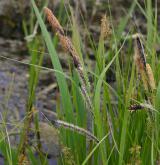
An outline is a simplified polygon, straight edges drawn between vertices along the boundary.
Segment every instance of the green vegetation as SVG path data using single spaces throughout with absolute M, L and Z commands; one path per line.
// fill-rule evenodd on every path
M 35 99 L 35 91 L 37 86 L 40 70 L 48 68 L 42 66 L 43 56 L 46 44 L 54 69 L 50 69 L 55 74 L 61 98 L 57 98 L 56 105 L 57 118 L 68 123 L 78 126 L 80 130 L 67 129 L 61 125 L 58 136 L 60 140 L 61 154 L 57 159 L 59 164 L 91 164 L 95 165 L 102 164 L 138 164 L 155 164 L 160 161 L 160 68 L 160 60 L 157 55 L 154 46 L 160 42 L 159 32 L 157 30 L 157 10 L 153 10 L 152 4 L 152 0 L 147 0 L 145 9 L 135 0 L 132 4 L 126 17 L 121 18 L 120 23 L 116 28 L 112 23 L 112 13 L 108 18 L 111 24 L 111 29 L 105 32 L 101 24 L 101 32 L 97 45 L 85 24 L 87 36 L 95 56 L 95 66 L 94 68 L 89 65 L 85 65 L 85 59 L 89 60 L 87 55 L 83 56 L 82 39 L 77 27 L 76 21 L 73 15 L 72 7 L 68 9 L 68 15 L 62 19 L 63 0 L 61 5 L 61 9 L 58 17 L 62 24 L 68 19 L 70 19 L 72 34 L 72 42 L 79 56 L 80 62 L 83 68 L 84 79 L 86 82 L 86 94 L 89 98 L 91 102 L 90 109 L 83 89 L 82 77 L 77 68 L 73 63 L 74 59 L 71 55 L 72 61 L 68 60 L 69 72 L 65 73 L 59 59 L 57 48 L 58 42 L 63 47 L 61 43 L 56 35 L 52 39 L 47 29 L 46 24 L 48 24 L 43 15 L 44 9 L 38 9 L 34 1 L 32 0 L 32 16 L 30 22 L 30 28 L 29 30 L 24 20 L 24 29 L 26 37 L 34 31 L 34 25 L 37 20 L 42 33 L 33 37 L 32 41 L 28 43 L 28 49 L 31 56 L 29 77 L 29 92 L 26 110 L 26 116 L 24 120 L 24 127 L 21 123 L 15 126 L 22 128 L 20 135 L 20 143 L 17 149 L 11 147 L 9 140 L 9 135 L 6 128 L 6 123 L 5 118 L 2 124 L 3 131 L 0 132 L 0 150 L 5 159 L 6 164 L 20 164 L 28 161 L 32 164 L 48 164 L 46 154 L 41 152 L 40 132 L 40 126 L 36 107 L 33 107 Z M 147 38 L 143 41 L 144 49 L 147 55 L 146 58 L 147 63 L 151 66 L 155 82 L 155 88 L 151 81 L 150 74 L 141 68 L 134 58 L 136 51 L 142 51 L 134 45 L 133 41 L 136 40 L 133 35 L 134 26 L 125 37 L 122 34 L 136 7 L 139 9 L 147 20 Z M 30 130 L 31 119 L 33 117 L 37 143 L 38 157 L 35 157 L 33 147 L 29 147 L 27 135 Z M 105 81 L 111 68 L 116 77 L 116 81 L 114 85 Z M 79 133 L 83 127 L 83 131 L 87 130 L 95 136 L 100 141 L 89 140 L 86 133 Z M 109 49 L 105 49 L 105 40 L 109 41 Z M 91 126 L 88 130 L 88 120 L 91 120 Z M 66 56 L 71 57 L 67 51 Z M 88 113 L 92 113 L 89 119 Z M 107 10 L 110 12 L 110 5 Z M 105 17 L 103 21 L 108 21 Z M 92 78 L 92 82 L 88 81 Z

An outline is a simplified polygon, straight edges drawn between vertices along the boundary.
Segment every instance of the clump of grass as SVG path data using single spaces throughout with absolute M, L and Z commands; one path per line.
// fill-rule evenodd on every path
M 57 111 L 60 118 L 54 117 L 49 118 L 53 125 L 60 127 L 60 136 L 67 150 L 64 149 L 64 154 L 59 160 L 60 164 L 97 164 L 145 164 L 154 164 L 159 161 L 160 149 L 160 101 L 160 97 L 159 68 L 155 64 L 155 59 L 159 60 L 152 48 L 151 41 L 158 42 L 158 37 L 156 27 L 156 21 L 153 20 L 151 1 L 147 0 L 147 11 L 143 10 L 138 2 L 134 1 L 126 17 L 121 19 L 120 24 L 117 29 L 112 28 L 112 36 L 110 33 L 108 18 L 104 16 L 101 22 L 101 32 L 97 48 L 94 43 L 90 37 L 90 45 L 94 45 L 93 50 L 96 58 L 94 72 L 88 69 L 91 74 L 95 77 L 92 89 L 93 93 L 93 103 L 89 94 L 87 78 L 85 77 L 84 70 L 81 59 L 71 41 L 65 34 L 64 30 L 59 22 L 49 9 L 45 8 L 45 12 L 50 23 L 60 40 L 61 45 L 69 52 L 74 64 L 75 69 L 78 73 L 79 79 L 74 74 L 70 77 L 72 90 L 69 90 L 66 81 L 66 76 L 63 72 L 53 45 L 39 12 L 33 0 L 31 0 L 35 12 L 54 67 L 57 80 L 61 96 L 61 99 L 57 98 Z M 149 34 L 147 36 L 147 42 L 142 43 L 140 36 L 134 35 L 135 46 L 134 48 L 135 54 L 133 63 L 132 48 L 132 39 L 127 37 L 121 37 L 125 27 L 136 5 L 141 10 L 148 22 L 147 26 Z M 84 129 L 86 127 L 85 118 L 86 109 L 84 105 L 84 99 L 88 110 L 94 114 L 94 118 L 92 118 L 93 126 L 92 133 Z M 115 88 L 114 89 L 105 81 L 108 74 L 107 72 L 111 65 L 116 76 Z M 125 42 L 129 43 L 128 52 L 125 54 L 126 62 L 121 66 L 122 54 L 121 50 Z M 86 147 L 85 135 L 87 137 L 99 143 L 94 143 L 91 149 Z M 110 35 L 112 43 L 108 52 L 105 48 L 105 38 Z M 19 155 L 25 160 L 27 153 Z M 135 75 L 135 70 L 138 70 L 138 79 Z M 83 137 L 76 133 L 77 131 L 84 135 Z M 30 158 L 34 158 L 33 154 L 29 153 Z M 134 100 L 136 104 L 129 105 Z M 155 34 L 153 39 L 150 32 Z M 78 84 L 81 83 L 80 93 Z M 69 129 L 73 131 L 66 131 L 64 128 Z M 62 108 L 60 105 L 60 99 L 62 102 Z M 72 31 L 75 32 L 74 25 Z M 121 44 L 120 40 L 123 40 L 123 44 Z M 141 82 L 137 85 L 137 80 Z M 150 68 L 150 59 L 152 64 Z M 146 57 L 145 52 L 149 55 Z M 132 112 L 137 113 L 130 113 L 128 109 Z M 155 19 L 157 17 L 155 12 Z M 90 104 L 88 100 L 90 98 Z

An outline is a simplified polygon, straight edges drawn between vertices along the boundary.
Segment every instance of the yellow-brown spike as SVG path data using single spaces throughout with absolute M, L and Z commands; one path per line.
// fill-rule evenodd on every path
M 106 16 L 107 15 L 103 15 L 102 19 L 101 20 L 101 37 L 103 37 L 103 39 L 104 39 L 109 36 L 110 36 L 112 32 L 111 32 L 109 20 Z
M 154 78 L 152 70 L 149 64 L 146 64 L 146 71 L 148 78 L 148 83 L 150 87 L 150 88 L 152 91 L 156 89 L 155 81 Z
M 53 30 L 60 33 L 60 34 L 64 35 L 64 31 L 62 27 L 57 19 L 53 14 L 51 10 L 46 7 L 44 7 L 44 11 L 47 17 L 48 22 L 49 22 L 52 27 Z

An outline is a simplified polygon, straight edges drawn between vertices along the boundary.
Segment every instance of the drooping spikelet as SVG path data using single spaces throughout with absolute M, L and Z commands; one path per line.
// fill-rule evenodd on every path
M 77 52 L 70 39 L 66 36 L 65 37 L 64 31 L 62 27 L 57 19 L 53 14 L 51 10 L 45 7 L 44 10 L 45 13 L 48 21 L 56 33 L 60 40 L 60 42 L 62 46 L 65 50 L 69 52 L 70 56 L 71 56 L 78 73 L 80 78 L 81 86 L 81 91 L 84 98 L 84 100 L 86 104 L 89 111 L 88 116 L 89 119 L 87 120 L 88 124 L 88 125 L 92 125 L 90 123 L 92 111 L 93 109 L 91 100 L 89 94 L 88 96 L 87 87 L 88 82 L 86 80 L 84 74 L 85 76 L 83 69 L 81 62 L 81 61 Z M 91 131 L 91 128 L 87 129 Z
M 47 111 L 44 111 L 42 112 L 41 113 L 46 120 L 47 118 L 47 121 L 50 121 L 55 127 L 60 128 L 58 127 L 63 127 L 63 128 L 71 130 L 78 133 L 82 135 L 84 135 L 90 140 L 92 140 L 96 142 L 97 144 L 99 141 L 96 136 L 95 136 L 89 131 L 76 125 L 69 123 L 65 121 L 59 120 L 53 115 L 53 112 L 48 113 Z

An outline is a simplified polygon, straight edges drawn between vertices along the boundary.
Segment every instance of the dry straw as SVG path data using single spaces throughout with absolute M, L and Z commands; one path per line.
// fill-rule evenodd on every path
M 23 136 L 22 140 L 20 142 L 18 150 L 19 155 L 18 156 L 18 165 L 25 164 L 26 161 L 27 163 L 26 149 L 26 145 L 27 147 L 29 139 L 28 136 L 30 131 L 30 127 L 33 117 L 34 113 L 36 113 L 36 111 L 34 107 L 33 108 L 32 106 L 31 111 L 29 111 L 26 115 L 26 120 L 24 124 L 24 129 L 22 134 Z
M 19 155 L 18 161 L 18 165 L 30 165 L 30 163 L 26 155 L 27 154 L 23 154 Z

